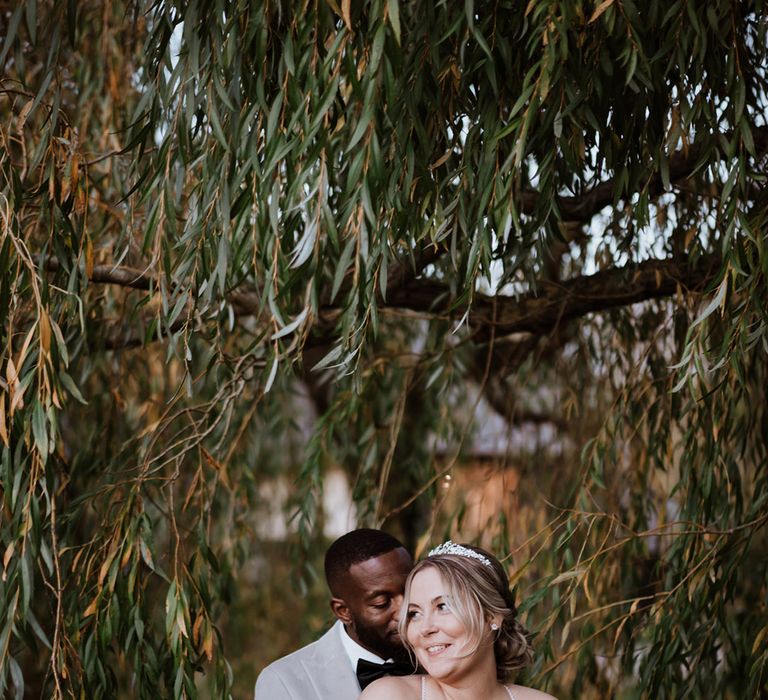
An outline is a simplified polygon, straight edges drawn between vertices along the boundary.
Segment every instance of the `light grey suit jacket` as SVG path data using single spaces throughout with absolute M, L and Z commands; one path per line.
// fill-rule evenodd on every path
M 356 676 L 340 640 L 338 626 L 342 623 L 338 622 L 318 640 L 276 661 L 264 668 L 258 677 L 255 688 L 255 700 L 357 700 L 361 692 Z

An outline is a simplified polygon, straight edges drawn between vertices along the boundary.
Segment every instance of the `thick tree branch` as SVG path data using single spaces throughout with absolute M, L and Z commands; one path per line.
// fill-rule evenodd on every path
M 447 251 L 444 247 L 427 241 L 414 250 L 405 255 L 389 269 L 387 276 L 386 291 L 384 295 L 378 294 L 379 299 L 383 301 L 398 290 L 404 287 L 421 274 L 427 266 L 440 258 Z M 354 273 L 351 268 L 346 274 L 337 292 L 337 297 L 343 297 L 351 288 L 353 284 Z M 324 303 L 329 304 L 329 295 L 325 296 Z
M 616 185 L 616 179 L 612 178 L 577 196 L 555 198 L 561 220 L 587 222 L 603 208 L 613 204 Z M 705 146 L 704 142 L 695 142 L 686 149 L 676 152 L 669 157 L 669 183 L 682 182 L 691 176 L 696 168 Z M 752 133 L 756 153 L 762 154 L 768 151 L 768 126 L 752 128 Z M 652 198 L 664 193 L 664 184 L 658 168 L 654 168 L 654 172 L 649 177 L 647 188 Z M 521 195 L 521 210 L 527 214 L 533 213 L 540 195 L 537 191 L 529 190 Z M 732 134 L 724 134 L 723 138 L 732 138 Z M 711 144 L 711 140 L 707 139 L 706 145 Z
M 155 280 L 153 276 L 147 272 L 124 266 L 102 265 L 95 265 L 88 279 L 93 283 L 110 284 L 141 290 L 149 290 Z M 62 269 L 59 261 L 55 258 L 50 257 L 45 260 L 45 269 L 51 272 L 57 272 Z
M 561 324 L 584 315 L 674 294 L 679 287 L 685 292 L 701 291 L 717 273 L 721 258 L 709 255 L 693 262 L 686 259 L 651 260 L 621 268 L 614 268 L 560 282 L 541 281 L 539 290 L 520 297 L 476 295 L 471 307 L 455 304 L 447 286 L 433 280 L 420 278 L 394 290 L 392 296 L 380 304 L 381 308 L 398 308 L 444 317 L 461 318 L 469 309 L 468 324 L 476 331 L 478 340 L 482 340 L 494 325 L 497 339 L 504 335 L 522 332 L 540 335 L 549 333 Z M 153 284 L 153 278 L 145 272 L 125 267 L 102 265 L 94 267 L 90 280 L 94 283 L 111 284 L 148 291 Z M 334 341 L 333 328 L 341 309 L 334 307 L 323 307 L 316 322 L 313 345 Z M 239 316 L 256 315 L 263 311 L 254 293 L 237 289 L 227 297 Z M 112 349 L 141 345 L 142 341 L 135 338 L 124 338 L 108 345 Z M 60 269 L 57 262 L 49 260 L 46 266 L 50 270 Z
M 572 335 L 574 326 L 566 323 L 591 312 L 595 312 L 674 294 L 679 286 L 685 292 L 699 291 L 713 279 L 719 267 L 719 258 L 713 256 L 691 264 L 684 260 L 652 260 L 633 267 L 607 270 L 561 283 L 545 282 L 539 295 L 530 295 L 517 301 L 482 298 L 477 301 L 469 319 L 478 332 L 478 337 L 491 336 L 489 326 L 496 314 L 496 339 L 500 333 L 507 335 L 508 342 L 493 341 L 490 376 L 481 385 L 485 398 L 496 412 L 511 423 L 515 422 L 519 409 L 504 380 L 535 352 L 550 356 L 557 352 Z M 486 351 L 477 351 L 471 369 L 473 376 L 480 382 Z M 522 338 L 515 335 L 523 332 Z
M 674 294 L 679 287 L 684 291 L 700 291 L 714 278 L 720 263 L 720 257 L 708 256 L 693 262 L 683 259 L 651 260 L 621 268 L 614 268 L 560 282 L 542 282 L 539 290 L 518 298 L 501 296 L 491 297 L 477 295 L 468 316 L 470 326 L 479 330 L 480 335 L 495 324 L 497 337 L 506 334 L 525 332 L 536 334 L 548 333 L 559 324 L 584 315 Z M 428 280 L 417 280 L 388 303 L 418 311 L 462 317 L 468 308 L 461 305 L 452 308 L 446 298 L 448 289 L 441 284 Z
M 569 239 L 574 239 L 582 234 L 582 225 L 587 223 L 605 207 L 613 204 L 616 186 L 616 179 L 612 178 L 577 196 L 563 197 L 556 197 L 557 207 L 561 220 L 566 223 Z M 419 275 L 427 265 L 435 262 L 445 253 L 446 249 L 438 246 L 426 246 L 413 255 L 412 260 L 407 258 L 392 269 L 388 276 L 386 300 L 390 299 Z M 696 169 L 705 146 L 710 144 L 699 141 L 692 144 L 686 149 L 676 152 L 670 156 L 668 166 L 670 183 L 690 189 L 689 179 Z M 756 154 L 768 153 L 768 126 L 754 127 L 752 131 Z M 658 168 L 649 176 L 647 187 L 650 197 L 654 198 L 664 193 L 665 185 Z M 521 195 L 521 212 L 528 214 L 534 213 L 540 194 L 534 190 L 528 190 Z M 724 134 L 723 138 L 732 138 L 733 134 Z
M 421 311 L 432 310 L 433 299 L 444 296 L 446 290 L 428 280 L 416 280 L 426 267 L 440 258 L 446 249 L 433 245 L 425 245 L 393 267 L 388 274 L 385 297 L 379 300 L 381 306 L 401 306 Z M 585 296 L 604 296 L 599 290 L 591 292 L 576 281 L 564 282 L 560 291 L 570 297 L 570 303 L 548 302 L 558 285 L 549 282 L 542 284 L 543 294 L 533 298 L 521 300 L 513 317 L 507 320 L 502 317 L 497 324 L 513 333 L 520 324 L 532 326 L 522 329 L 537 332 L 552 327 L 549 317 L 552 308 L 562 308 L 566 320 L 568 309 L 573 308 L 573 317 L 590 311 L 584 303 Z M 563 220 L 569 222 L 586 222 L 603 208 L 613 203 L 616 180 L 611 179 L 578 196 L 557 198 L 557 207 Z M 638 290 L 639 300 L 671 294 L 669 288 L 675 274 L 684 272 L 677 262 L 657 261 L 639 266 L 636 271 L 640 275 L 629 288 Z M 150 290 L 154 277 L 145 271 L 121 266 L 95 265 L 89 278 L 91 282 L 117 285 L 140 290 Z M 677 152 L 669 158 L 669 177 L 671 182 L 683 182 L 694 172 L 704 147 L 703 143 L 694 143 L 686 150 Z M 251 290 L 237 289 L 228 296 L 238 315 L 254 315 L 262 308 L 257 295 Z M 768 152 L 768 127 L 755 127 L 752 132 L 756 153 Z M 488 310 L 484 308 L 489 302 L 480 298 L 470 317 L 473 323 L 487 326 L 489 322 Z M 534 212 L 539 193 L 530 189 L 521 196 L 521 210 L 526 213 Z M 652 197 L 665 191 L 661 175 L 657 171 L 648 180 L 648 190 Z M 635 302 L 621 294 L 613 295 L 610 282 L 605 293 L 613 298 L 614 307 Z M 325 317 L 318 324 L 326 329 L 320 336 L 326 335 L 328 321 L 333 321 L 337 314 L 327 307 Z M 55 257 L 45 260 L 46 269 L 55 273 L 61 267 Z M 599 273 L 583 283 L 590 287 L 604 284 Z M 343 282 L 340 292 L 344 292 L 351 284 L 351 277 Z M 657 289 L 652 288 L 659 274 L 664 284 Z M 134 339 L 127 344 L 133 346 L 143 344 L 140 340 Z M 506 309 L 511 305 L 496 299 Z M 574 301 L 581 295 L 582 303 Z
M 446 252 L 445 248 L 436 244 L 427 244 L 422 247 L 411 256 L 403 260 L 390 271 L 387 277 L 386 294 L 386 299 L 396 294 L 398 290 L 407 286 L 421 274 L 427 266 L 435 262 Z
M 721 263 L 719 256 L 709 256 L 692 263 L 684 259 L 649 260 L 637 265 L 629 265 L 623 268 L 613 268 L 559 283 L 544 283 L 540 292 L 523 299 L 519 303 L 505 304 L 497 315 L 497 332 L 512 333 L 526 330 L 535 333 L 548 332 L 560 323 L 591 313 L 629 305 L 640 302 L 673 295 L 679 287 L 683 292 L 700 292 L 714 278 Z M 471 323 L 481 323 L 490 317 L 490 300 L 484 300 L 484 304 L 470 317 Z

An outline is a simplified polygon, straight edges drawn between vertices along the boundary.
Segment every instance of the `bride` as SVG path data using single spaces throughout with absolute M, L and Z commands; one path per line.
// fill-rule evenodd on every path
M 506 683 L 511 675 L 528 664 L 533 659 L 527 632 L 516 618 L 516 611 L 504 569 L 495 557 L 481 549 L 448 541 L 430 552 L 427 558 L 417 564 L 407 578 L 399 626 L 400 636 L 427 674 L 382 678 L 367 686 L 359 700 L 555 700 L 551 695 L 523 686 Z

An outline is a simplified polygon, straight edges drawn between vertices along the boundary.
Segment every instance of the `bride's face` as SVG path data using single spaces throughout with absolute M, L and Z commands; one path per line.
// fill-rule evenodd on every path
M 413 649 L 420 663 L 432 677 L 441 678 L 452 674 L 471 664 L 476 654 L 470 654 L 474 646 L 465 626 L 451 609 L 446 586 L 439 572 L 433 567 L 426 567 L 415 575 L 411 583 L 409 606 L 407 612 L 406 639 Z

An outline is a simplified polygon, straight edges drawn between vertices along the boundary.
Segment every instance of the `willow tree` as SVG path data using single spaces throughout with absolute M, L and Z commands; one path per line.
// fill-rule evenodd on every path
M 0 161 L 1 470 L 0 695 L 33 689 L 47 697 L 194 697 L 203 671 L 217 697 L 233 687 L 218 626 L 243 561 L 255 546 L 248 527 L 263 505 L 260 487 L 283 474 L 295 480 L 296 578 L 323 516 L 319 500 L 328 466 L 341 465 L 353 479 L 360 522 L 400 526 L 413 546 L 455 530 L 461 513 L 446 513 L 438 484 L 468 454 L 476 406 L 490 406 L 514 432 L 521 422 L 545 422 L 581 459 L 549 480 L 537 506 L 548 523 L 533 532 L 511 514 L 494 547 L 514 565 L 517 590 L 539 635 L 535 682 L 564 693 L 636 697 L 756 697 L 768 683 L 766 401 L 768 334 L 767 59 L 768 15 L 764 1 L 616 0 L 502 2 L 142 0 L 108 2 L 1 1 Z M 317 413 L 309 434 L 297 406 L 309 396 Z

